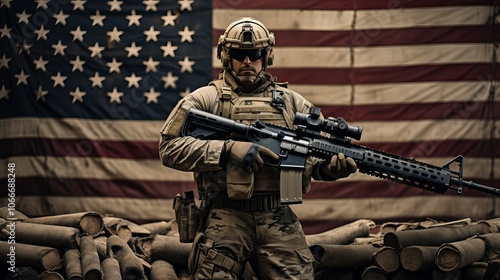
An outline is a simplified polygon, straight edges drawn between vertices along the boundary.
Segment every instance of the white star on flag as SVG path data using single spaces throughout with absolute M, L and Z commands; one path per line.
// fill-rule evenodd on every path
M 102 56 L 101 52 L 105 49 L 104 47 L 100 47 L 98 42 L 96 42 L 94 46 L 88 48 L 92 51 L 91 56 L 92 57 L 96 57 L 96 56 L 100 58 Z
M 123 33 L 123 31 L 119 31 L 116 26 L 115 26 L 112 31 L 108 31 L 107 34 L 108 36 L 110 41 L 112 42 L 114 41 L 118 43 L 120 42 L 120 37 Z
M 49 30 L 45 30 L 43 24 L 40 28 L 40 29 L 34 31 L 37 35 L 37 40 L 41 39 L 46 40 L 47 40 L 47 35 L 50 31 Z
M 158 61 L 154 61 L 152 57 L 148 57 L 150 58 L 148 60 L 143 62 L 143 63 L 146 67 L 146 73 L 151 72 L 149 71 L 156 72 L 157 72 L 157 66 L 161 63 Z
M 171 87 L 175 89 L 176 87 L 176 82 L 179 78 L 173 75 L 171 71 L 169 71 L 167 75 L 167 76 L 162 77 L 162 79 L 164 82 L 164 88 L 168 88 Z
M 12 29 L 13 28 L 8 28 L 6 23 L 2 29 L 0 29 L 1 36 L 0 37 L 1 38 L 3 38 L 5 36 L 9 38 L 11 38 L 10 32 Z
M 180 4 L 180 9 L 181 11 L 185 10 L 192 11 L 192 7 L 191 6 L 194 2 L 194 0 L 182 0 L 178 1 L 179 6 Z
M 151 10 L 152 11 L 157 11 L 157 7 L 155 6 L 161 1 L 157 0 L 147 0 L 143 1 L 143 4 L 146 5 L 145 11 Z
M 180 93 L 180 96 L 183 97 L 184 97 L 190 94 L 191 92 L 189 86 L 185 91 Z
M 156 31 L 152 25 L 148 31 L 144 31 L 144 34 L 147 36 L 146 41 L 147 42 L 153 40 L 154 42 L 158 42 L 157 35 L 160 34 L 160 31 Z
M 53 16 L 56 20 L 56 21 L 55 25 L 59 24 L 59 23 L 63 25 L 63 26 L 66 25 L 66 18 L 70 17 L 68 16 L 70 15 L 65 15 L 61 9 L 58 14 L 54 14 Z
M 74 102 L 78 101 L 82 103 L 84 102 L 82 97 L 86 95 L 86 92 L 82 92 L 78 86 L 75 91 L 71 91 L 70 94 L 72 97 L 73 95 L 72 103 L 76 103 Z
M 125 77 L 125 80 L 128 81 L 128 88 L 135 87 L 135 88 L 139 88 L 139 81 L 143 80 L 142 79 L 142 77 L 137 77 L 135 73 L 132 73 L 131 76 Z
M 80 56 L 78 55 L 75 60 L 71 60 L 70 62 L 73 66 L 72 71 L 73 72 L 77 70 L 81 72 L 83 72 L 83 66 L 85 63 L 85 61 L 81 61 L 80 58 Z
M 4 99 L 9 100 L 9 95 L 8 95 L 10 91 L 5 88 L 5 85 L 2 85 L 2 88 L 0 90 L 0 100 Z
M 49 94 L 48 93 L 48 91 L 44 91 L 42 87 L 43 86 L 39 86 L 37 91 L 36 94 L 36 101 L 41 100 L 45 102 L 45 95 Z
M 4 7 L 10 8 L 10 2 L 13 0 L 1 0 L 0 4 L 1 2 L 0 8 L 6 6 Z
M 45 72 L 46 70 L 46 64 L 50 61 L 46 60 L 43 60 L 43 57 L 41 56 L 40 55 L 39 59 L 35 60 L 34 61 L 36 68 L 36 69 L 40 69 Z
M 123 63 L 117 61 L 115 57 L 113 57 L 112 62 L 109 62 L 105 64 L 109 67 L 109 73 L 111 73 L 115 72 L 119 74 L 121 71 L 120 72 L 120 67 Z
M 28 24 L 29 22 L 29 17 L 31 16 L 30 14 L 26 14 L 26 12 L 24 9 L 22 13 L 17 13 L 16 15 L 19 19 L 18 23 L 23 23 Z
M 185 26 L 183 30 L 184 31 L 179 31 L 178 33 L 181 37 L 181 43 L 187 41 L 190 43 L 192 43 L 193 42 L 192 35 L 196 34 L 195 33 L 195 31 L 193 31 L 189 30 L 188 26 Z
M 89 79 L 92 83 L 92 87 L 97 87 L 102 88 L 103 86 L 102 82 L 105 80 L 105 77 L 101 77 L 97 71 L 94 76 L 90 77 Z
M 190 61 L 188 57 L 184 57 L 184 59 L 183 60 L 178 62 L 179 65 L 181 65 L 181 73 L 182 73 L 186 71 L 191 72 L 189 73 L 193 72 L 192 66 L 196 63 L 194 61 Z
M 24 43 L 20 46 L 18 54 L 19 53 L 20 54 L 24 52 L 28 54 L 30 54 L 30 49 L 32 46 L 33 45 L 26 43 Z M 64 48 L 67 46 L 63 46 Z
M 179 15 L 177 14 L 173 15 L 172 13 L 173 12 L 169 10 L 168 12 L 167 10 L 167 14 L 168 15 L 160 17 L 162 18 L 164 22 L 163 26 L 175 26 L 175 20 L 179 18 Z
M 9 69 L 8 64 L 11 59 L 12 58 L 7 58 L 5 54 L 5 52 L 0 60 L 0 69 L 5 67 L 5 68 Z
M 137 15 L 135 10 L 132 10 L 131 15 L 126 16 L 127 20 L 129 21 L 128 26 L 134 25 L 139 26 L 140 26 L 140 20 L 142 17 L 142 15 Z
M 114 87 L 112 92 L 108 92 L 107 94 L 110 98 L 110 101 L 108 102 L 112 103 L 115 102 L 119 104 L 121 103 L 121 97 L 123 96 L 123 92 L 119 92 L 116 87 Z
M 67 76 L 62 76 L 60 72 L 61 71 L 58 71 L 56 76 L 51 76 L 51 78 L 54 82 L 53 88 L 59 85 L 59 86 L 63 87 L 65 86 L 64 82 L 67 78 Z
M 172 43 L 169 41 L 166 46 L 162 46 L 159 48 L 164 51 L 163 56 L 163 57 L 172 56 L 170 57 L 175 57 L 175 50 L 179 49 L 178 48 L 177 46 L 172 46 Z
M 37 10 L 39 8 L 48 9 L 48 5 L 46 4 L 50 1 L 48 0 L 35 0 L 36 4 L 37 2 L 37 8 L 36 6 Z
M 115 10 L 117 11 L 121 11 L 121 6 L 123 2 L 124 1 L 113 0 L 112 1 L 108 1 L 107 3 L 110 7 L 110 11 L 114 11 Z
M 67 45 L 63 45 L 60 39 L 57 44 L 54 45 L 54 43 L 52 46 L 54 50 L 54 55 L 61 54 L 63 56 L 65 55 L 64 51 L 67 47 Z
M 139 55 L 139 51 L 142 50 L 142 47 L 138 46 L 137 47 L 135 42 L 132 42 L 131 46 L 130 47 L 126 47 L 125 49 L 128 53 L 127 57 L 129 57 L 133 56 L 138 57 Z
M 71 2 L 74 6 L 73 10 L 79 10 L 83 11 L 85 10 L 84 5 L 86 2 L 86 0 L 72 0 Z
M 83 41 L 83 35 L 84 35 L 88 32 L 86 31 L 82 31 L 79 25 L 76 30 L 70 32 L 73 36 L 73 41 L 79 40 L 77 41 Z
M 149 92 L 144 93 L 144 97 L 145 95 L 147 99 L 146 103 L 148 104 L 153 103 L 158 103 L 158 98 L 160 95 L 160 93 L 156 91 L 155 91 L 153 87 L 151 87 Z
M 18 79 L 17 84 L 17 85 L 21 84 L 21 83 L 26 85 L 28 84 L 27 79 L 30 75 L 28 73 L 28 75 L 24 73 L 24 69 L 23 71 L 22 69 L 20 74 L 16 74 L 15 77 Z
M 90 17 L 92 20 L 92 26 L 97 25 L 101 26 L 102 27 L 104 25 L 103 20 L 107 17 L 105 16 L 100 15 L 100 11 L 98 10 L 97 10 L 95 15 L 90 16 Z

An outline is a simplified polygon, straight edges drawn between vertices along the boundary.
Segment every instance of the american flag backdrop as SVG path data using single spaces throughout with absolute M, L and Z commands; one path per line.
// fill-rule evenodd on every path
M 67 213 L 91 210 L 137 221 L 169 220 L 173 218 L 172 196 L 194 188 L 192 174 L 175 171 L 162 166 L 158 157 L 159 130 L 170 110 L 181 97 L 210 81 L 221 68 L 215 54 L 217 39 L 230 22 L 240 17 L 251 16 L 261 20 L 276 35 L 275 64 L 268 71 L 322 109 L 324 116 L 342 116 L 352 125 L 363 125 L 364 131 L 359 144 L 440 166 L 460 154 L 464 156 L 464 179 L 500 188 L 499 143 L 499 39 L 500 35 L 498 2 L 489 0 L 401 1 L 386 0 L 288 1 L 241 0 L 121 1 L 48 0 L 26 1 L 0 0 L 0 176 L 4 186 L 0 186 L 0 205 L 7 205 L 7 164 L 16 163 L 16 209 L 30 216 Z M 451 191 L 444 195 L 438 195 L 357 173 L 336 182 L 314 182 L 302 205 L 293 206 L 307 233 L 319 232 L 360 218 L 372 219 L 378 222 L 418 220 L 428 218 L 447 220 L 468 217 L 479 219 L 500 217 L 500 198 L 466 189 L 460 197 Z

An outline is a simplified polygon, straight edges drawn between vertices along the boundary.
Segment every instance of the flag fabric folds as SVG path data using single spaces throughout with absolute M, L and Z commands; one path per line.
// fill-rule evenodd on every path
M 173 218 L 171 198 L 177 193 L 194 188 L 192 175 L 163 167 L 158 158 L 159 131 L 166 116 L 180 98 L 210 81 L 221 68 L 216 56 L 217 39 L 229 23 L 240 17 L 250 16 L 262 21 L 276 36 L 275 61 L 268 71 L 322 109 L 324 116 L 343 117 L 349 124 L 363 126 L 362 145 L 441 166 L 459 154 L 464 156 L 463 174 L 465 179 L 500 188 L 498 110 L 500 91 L 498 6 L 486 0 L 406 1 L 263 1 L 191 0 L 169 1 L 64 1 L 48 0 L 22 1 L 0 0 L 0 165 L 0 179 L 8 178 L 7 164 L 16 163 L 16 208 L 28 215 L 56 214 L 92 210 L 134 220 L 149 221 Z M 369 218 L 378 222 L 399 220 L 472 218 L 481 219 L 499 216 L 500 200 L 494 196 L 467 190 L 460 196 L 450 190 L 444 196 L 358 174 L 335 182 L 314 182 L 302 205 L 293 205 L 307 232 L 317 232 L 361 218 Z M 2 187 L 0 203 L 6 205 L 6 187 Z
M 0 45 L 0 107 L 1 111 L 0 164 L 15 163 L 17 209 L 28 215 L 63 213 L 88 209 L 139 220 L 171 219 L 169 205 L 172 196 L 184 189 L 177 181 L 188 181 L 189 174 L 171 174 L 159 161 L 158 151 L 159 131 L 169 112 L 181 97 L 211 80 L 212 19 L 211 2 L 207 1 L 101 1 L 19 1 L 1 0 Z M 6 168 L 2 168 L 0 178 L 7 178 Z M 6 188 L 2 188 L 2 197 L 5 197 Z
M 498 140 L 499 97 L 498 42 L 498 8 L 489 1 L 454 0 L 437 2 L 433 1 L 279 1 L 268 2 L 256 0 L 235 4 L 231 1 L 214 1 L 214 41 L 234 17 L 252 16 L 263 21 L 276 36 L 275 63 L 268 70 L 280 80 L 290 82 L 290 88 L 299 92 L 321 109 L 325 116 L 345 118 L 349 124 L 363 126 L 362 145 L 426 162 L 440 167 L 458 155 L 464 155 L 463 177 L 487 185 L 500 187 Z M 439 219 L 499 217 L 499 201 L 497 197 L 467 190 L 459 197 L 452 189 L 445 195 L 438 195 L 357 173 L 336 182 L 315 182 L 302 205 L 293 206 L 307 230 L 317 232 L 359 218 L 370 218 L 380 222 L 391 220 Z

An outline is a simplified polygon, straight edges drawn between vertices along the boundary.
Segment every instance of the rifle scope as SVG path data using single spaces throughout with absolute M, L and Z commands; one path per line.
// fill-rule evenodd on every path
M 310 129 L 319 130 L 330 134 L 335 136 L 342 137 L 349 137 L 360 141 L 361 137 L 363 128 L 360 126 L 354 126 L 348 125 L 344 119 L 340 117 L 337 118 L 329 117 L 325 119 L 320 119 L 321 109 L 317 107 L 312 107 L 308 114 L 297 112 L 294 119 L 294 124 L 298 125 L 302 125 Z

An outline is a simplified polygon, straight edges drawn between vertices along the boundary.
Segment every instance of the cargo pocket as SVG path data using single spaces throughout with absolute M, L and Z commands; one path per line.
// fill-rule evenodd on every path
M 297 255 L 296 264 L 288 265 L 283 273 L 288 277 L 287 279 L 307 280 L 314 279 L 314 268 L 313 266 L 314 258 L 309 248 L 305 248 L 303 249 L 299 249 L 295 250 Z

